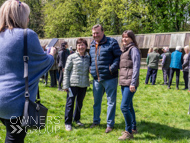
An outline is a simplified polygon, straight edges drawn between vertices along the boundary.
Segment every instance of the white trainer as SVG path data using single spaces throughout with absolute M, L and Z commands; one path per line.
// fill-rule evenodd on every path
M 70 125 L 65 125 L 65 130 L 67 131 L 71 131 L 72 130 L 72 126 Z

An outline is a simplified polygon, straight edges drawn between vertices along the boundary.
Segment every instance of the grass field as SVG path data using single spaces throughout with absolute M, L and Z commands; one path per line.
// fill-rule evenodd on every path
M 160 143 L 164 142 L 169 143 L 173 142 L 186 143 L 190 143 L 190 115 L 187 114 L 189 109 L 190 95 L 187 91 L 182 90 L 184 87 L 183 75 L 181 71 L 179 90 L 175 90 L 175 77 L 173 80 L 173 84 L 170 89 L 167 89 L 167 86 L 163 86 L 162 71 L 159 69 L 156 82 L 156 85 L 152 86 L 151 84 L 145 85 L 144 83 L 146 75 L 147 69 L 141 69 L 140 74 L 140 84 L 135 95 L 133 99 L 134 108 L 136 112 L 137 128 L 139 133 L 135 135 L 133 140 L 127 141 L 119 141 L 117 137 L 121 136 L 121 132 L 124 131 L 125 127 L 124 119 L 122 113 L 120 109 L 121 99 L 122 96 L 120 87 L 118 85 L 117 96 L 117 103 L 115 121 L 115 127 L 113 131 L 107 134 L 105 133 L 106 125 L 107 103 L 106 95 L 103 96 L 102 108 L 101 117 L 101 122 L 100 126 L 92 129 L 88 127 L 92 124 L 93 118 L 93 102 L 92 83 L 87 91 L 85 99 L 84 99 L 81 117 L 81 122 L 86 125 L 83 127 L 79 127 L 75 124 L 73 124 L 73 130 L 70 132 L 65 131 L 64 122 L 64 116 L 66 100 L 66 93 L 58 91 L 57 88 L 52 88 L 46 87 L 40 82 L 40 92 L 43 104 L 49 108 L 48 115 L 48 120 L 47 124 L 46 129 L 39 131 L 28 131 L 28 134 L 25 139 L 25 143 L 61 143 L 65 142 L 78 143 L 115 143 L 120 142 L 143 143 Z M 5 133 L 5 128 L 0 122 L 0 143 L 4 143 Z

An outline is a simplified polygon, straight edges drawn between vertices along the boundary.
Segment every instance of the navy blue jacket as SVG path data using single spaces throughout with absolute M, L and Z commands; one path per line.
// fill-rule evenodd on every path
M 58 67 L 66 68 L 65 67 L 66 61 L 68 56 L 69 56 L 70 53 L 68 49 L 64 49 L 60 51 L 59 52 L 57 58 Z
M 90 46 L 90 55 L 91 59 L 90 72 L 94 79 L 100 81 L 104 80 L 111 79 L 118 77 L 118 71 L 120 59 L 121 51 L 118 43 L 117 40 L 113 39 L 114 38 L 107 37 L 104 35 L 103 39 L 100 41 L 96 52 L 96 42 L 93 40 Z

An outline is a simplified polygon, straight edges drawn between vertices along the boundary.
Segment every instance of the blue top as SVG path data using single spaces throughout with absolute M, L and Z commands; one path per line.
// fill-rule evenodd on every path
M 24 93 L 25 89 L 24 68 L 23 56 L 24 52 L 23 53 L 24 45 L 24 30 L 20 28 L 15 28 L 11 30 L 7 29 L 3 32 L 0 33 L 0 71 L 0 118 L 8 119 L 17 117 L 22 115 L 25 101 Z M 46 54 L 40 44 L 37 34 L 28 28 L 27 33 L 27 44 L 28 48 L 27 49 L 29 58 L 28 65 L 28 74 L 30 99 L 35 102 L 38 86 L 39 78 L 50 69 L 54 62 L 54 59 L 52 55 Z
M 94 79 L 100 81 L 116 78 L 118 77 L 118 71 L 120 59 L 121 51 L 118 42 L 114 38 L 106 37 L 105 34 L 103 38 L 100 42 L 96 51 L 96 42 L 94 41 L 93 40 L 90 46 L 90 52 L 89 52 L 91 59 L 90 72 Z
M 173 52 L 172 51 L 171 58 L 170 68 L 182 69 L 182 65 L 183 61 L 182 53 L 179 51 L 177 50 Z

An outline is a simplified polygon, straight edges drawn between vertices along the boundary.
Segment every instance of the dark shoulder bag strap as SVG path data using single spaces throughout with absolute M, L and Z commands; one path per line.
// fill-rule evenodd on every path
M 28 97 L 29 99 L 30 94 L 29 96 L 28 87 L 28 62 L 29 58 L 27 52 L 27 29 L 24 29 L 24 54 L 23 58 L 24 62 L 24 71 L 25 85 L 25 97 Z
M 23 58 L 24 62 L 24 71 L 25 85 L 25 98 L 28 99 L 29 99 L 30 95 L 28 89 L 28 61 L 29 59 L 27 51 L 27 29 L 24 29 L 24 54 Z M 38 86 L 37 101 L 40 101 L 39 88 Z

